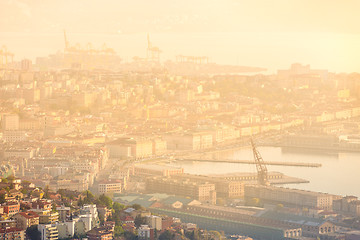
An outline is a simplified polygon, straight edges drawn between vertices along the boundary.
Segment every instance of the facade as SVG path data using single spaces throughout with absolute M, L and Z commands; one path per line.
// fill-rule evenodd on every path
M 39 215 L 32 211 L 29 211 L 25 212 L 21 212 L 15 215 L 15 216 L 12 218 L 16 220 L 17 228 L 25 230 L 29 227 L 34 225 L 38 225 L 39 223 Z
M 151 140 L 145 139 L 123 138 L 121 138 L 107 144 L 110 153 L 110 157 L 117 158 L 125 158 L 129 157 L 138 158 L 142 158 L 149 157 L 153 155 L 153 143 Z
M 116 193 L 121 193 L 122 191 L 122 185 L 120 181 L 113 180 L 111 181 L 104 181 L 100 182 L 98 186 L 98 190 L 99 194 Z
M 154 176 L 171 176 L 175 175 L 182 174 L 184 173 L 184 169 L 180 167 L 165 166 L 148 164 L 142 164 L 138 165 L 135 165 L 134 169 L 134 173 L 135 175 Z
M 319 237 L 321 238 L 327 236 L 325 235 L 330 235 L 334 234 L 336 230 L 336 226 L 332 223 L 319 218 L 314 218 L 297 215 L 289 214 L 280 212 L 272 211 L 268 211 L 260 215 L 261 218 L 272 221 L 276 222 L 281 221 L 288 224 L 290 226 L 294 227 L 298 227 L 302 229 L 302 235 L 304 236 L 316 238 Z
M 353 196 L 347 196 L 340 199 L 334 200 L 333 203 L 333 210 L 340 213 L 355 216 L 360 216 L 360 202 L 357 197 Z
M 4 204 L 3 205 L 4 213 L 5 213 L 11 216 L 12 215 L 13 215 L 19 212 L 20 208 L 20 204 L 17 202 L 8 202 Z
M 19 130 L 19 115 L 17 114 L 4 114 L 2 117 L 2 130 L 5 131 L 14 131 Z
M 302 232 L 301 228 L 291 227 L 282 223 L 266 223 L 261 219 L 243 214 L 234 213 L 233 208 L 227 211 L 212 209 L 213 208 L 205 209 L 193 206 L 189 206 L 182 209 L 169 209 L 165 208 L 157 209 L 151 209 L 154 213 L 167 215 L 173 217 L 180 218 L 182 221 L 194 223 L 200 228 L 211 230 L 223 231 L 227 234 L 238 234 L 250 236 L 259 239 L 275 239 L 279 240 L 286 239 L 299 238 L 302 236 Z
M 3 139 L 7 142 L 18 142 L 25 141 L 27 139 L 25 131 L 17 130 L 7 130 L 3 132 Z
M 151 228 L 147 225 L 141 225 L 138 229 L 138 233 L 139 239 L 150 239 L 148 240 L 154 239 L 154 229 Z
M 213 145 L 213 134 L 210 132 L 191 132 L 193 133 L 189 133 L 178 135 L 169 135 L 165 137 L 167 144 L 168 150 L 199 150 L 211 148 Z
M 30 148 L 22 148 L 24 149 L 18 148 L 9 148 L 4 151 L 4 157 L 5 159 L 13 157 L 24 158 L 29 159 L 33 157 L 34 155 L 34 149 Z
M 58 231 L 56 225 L 52 224 L 39 224 L 38 227 L 38 229 L 41 234 L 41 240 L 57 240 L 58 238 Z
M 156 155 L 161 155 L 166 153 L 167 151 L 167 142 L 165 140 L 161 139 L 154 139 L 152 140 L 153 148 L 153 154 Z
M 103 227 L 99 228 L 95 228 L 86 233 L 89 240 L 112 240 L 113 238 L 113 231 L 110 230 L 110 229 Z
M 18 228 L 12 227 L 8 227 L 6 228 L 1 228 L 0 231 L 0 239 L 3 240 L 23 240 L 25 239 L 25 230 L 22 230 Z
M 168 178 L 170 177 L 151 177 L 146 179 L 146 191 L 150 192 L 171 194 L 188 197 L 199 200 L 199 201 L 214 204 L 216 204 L 216 194 L 215 185 L 207 182 L 199 183 L 194 182 L 188 179 L 183 180 Z
M 59 219 L 60 221 L 64 221 L 66 220 L 68 215 L 70 215 L 70 207 L 65 207 L 63 204 L 61 207 L 57 207 L 56 210 L 58 211 L 59 215 Z
M 230 180 L 223 178 L 205 176 L 188 174 L 179 174 L 181 175 L 176 175 L 172 176 L 172 178 L 179 179 L 188 179 L 194 182 L 208 182 L 214 184 L 215 184 L 216 194 L 217 192 L 217 197 L 224 198 L 240 198 L 244 197 L 244 184 L 242 181 Z
M 256 185 L 245 185 L 245 198 L 249 199 L 254 198 L 258 198 L 264 201 L 272 202 L 277 203 L 281 203 L 292 206 L 316 208 L 331 210 L 333 203 L 333 199 L 332 195 L 321 193 L 302 190 L 285 188 L 279 187 L 266 186 Z
M 151 215 L 146 217 L 146 223 L 148 224 L 150 228 L 155 229 L 159 231 L 163 230 L 162 229 L 162 218 L 158 216 Z

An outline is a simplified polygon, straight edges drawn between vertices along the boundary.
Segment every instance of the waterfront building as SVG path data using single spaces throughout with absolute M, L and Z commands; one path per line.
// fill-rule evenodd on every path
M 242 198 L 244 195 L 244 183 L 241 181 L 233 181 L 222 178 L 215 177 L 211 176 L 198 175 L 186 174 L 182 174 L 180 175 L 176 175 L 172 176 L 172 178 L 179 179 L 189 179 L 194 182 L 208 182 L 214 184 L 215 184 L 216 194 L 217 192 L 217 197 L 224 198 Z
M 207 202 L 212 204 L 216 204 L 216 195 L 215 184 L 213 184 L 206 182 L 201 183 L 192 181 L 188 179 L 181 179 L 183 180 L 168 178 L 170 177 L 150 177 L 146 179 L 146 191 L 154 193 L 162 193 L 171 194 L 188 197 L 198 200 L 202 202 Z
M 302 190 L 285 188 L 281 187 L 266 186 L 256 185 L 245 185 L 245 198 L 247 199 L 258 198 L 264 201 L 264 202 L 281 203 L 292 206 L 302 207 L 317 208 L 331 210 L 333 202 L 333 196 L 329 194 L 322 193 Z
M 184 169 L 180 167 L 168 166 L 163 165 L 145 164 L 138 164 L 140 165 L 135 165 L 134 170 L 134 174 L 137 176 L 141 175 L 144 176 L 165 176 L 167 177 L 176 175 L 180 175 L 184 173 Z
M 345 196 L 347 197 L 342 197 L 344 198 L 334 200 L 333 205 L 333 210 L 340 213 L 350 215 L 359 217 L 360 215 L 360 200 L 358 200 L 358 197 L 352 196 Z

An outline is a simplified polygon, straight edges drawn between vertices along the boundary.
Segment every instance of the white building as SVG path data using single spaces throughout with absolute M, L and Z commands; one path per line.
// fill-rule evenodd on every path
M 158 216 L 151 215 L 146 217 L 146 222 L 149 226 L 149 227 L 157 230 L 160 231 L 162 230 L 162 218 Z
M 151 230 L 149 226 L 147 225 L 141 225 L 138 229 L 138 235 L 140 239 L 150 239 Z
M 55 224 L 39 224 L 38 227 L 39 232 L 40 230 L 41 236 L 41 240 L 54 240 L 58 239 L 58 232 L 57 228 Z

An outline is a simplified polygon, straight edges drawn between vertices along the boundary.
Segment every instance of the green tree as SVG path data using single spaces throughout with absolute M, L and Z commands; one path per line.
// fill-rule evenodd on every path
M 8 181 L 12 181 L 15 180 L 15 176 L 13 175 L 12 175 L 8 177 L 7 178 Z
M 57 212 L 56 208 L 56 204 L 54 202 L 52 205 L 52 212 Z
M 19 191 L 25 195 L 28 194 L 28 190 L 24 188 Z
M 167 230 L 162 233 L 160 235 L 158 239 L 161 240 L 170 240 L 174 239 L 175 235 L 171 232 L 168 230 Z
M 120 237 L 124 232 L 123 228 L 120 226 L 115 226 L 114 231 L 115 238 L 116 237 Z
M 49 190 L 49 185 L 46 185 L 45 189 L 44 190 L 44 196 L 42 196 L 46 199 L 47 199 L 51 196 L 49 194 L 50 188 Z
M 139 210 L 143 207 L 141 205 L 137 204 L 132 204 L 134 205 L 130 206 L 136 210 Z
M 77 202 L 77 205 L 80 207 L 84 205 L 82 204 L 84 204 L 82 199 L 80 197 Z
M 95 197 L 91 192 L 92 191 L 86 190 L 88 191 L 85 191 L 86 196 L 83 200 L 83 203 L 86 204 L 94 204 L 95 200 L 96 200 Z
M 146 218 L 144 217 L 139 216 L 141 215 L 137 215 L 135 218 L 134 223 L 137 228 L 142 225 L 146 224 Z
M 129 231 L 125 231 L 124 234 L 124 238 L 127 240 L 137 240 L 137 235 L 134 233 Z
M 113 204 L 113 202 L 111 198 L 103 194 L 101 196 L 100 194 L 99 200 L 98 198 L 100 204 L 103 205 L 104 205 L 108 208 L 111 209 Z
M 5 203 L 6 202 L 5 198 L 5 194 L 1 194 L 0 197 L 0 204 Z
M 117 202 L 114 202 L 113 205 L 113 209 L 116 211 L 120 211 L 124 209 L 125 207 L 126 206 Z
M 221 235 L 220 232 L 212 230 L 212 231 L 209 232 L 214 236 L 215 239 L 220 240 L 221 239 Z

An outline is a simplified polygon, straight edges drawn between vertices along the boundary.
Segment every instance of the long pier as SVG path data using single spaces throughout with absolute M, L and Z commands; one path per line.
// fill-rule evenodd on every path
M 249 164 L 255 164 L 255 161 L 253 160 L 244 160 L 224 159 L 203 159 L 197 158 L 199 159 L 187 158 L 177 158 L 174 160 L 181 161 L 185 161 L 204 162 L 211 162 L 230 163 Z M 273 161 L 264 161 L 265 165 L 270 165 L 287 166 L 306 167 L 320 167 L 323 165 L 319 163 L 315 163 L 295 162 L 291 162 Z

